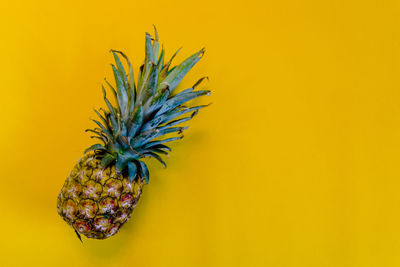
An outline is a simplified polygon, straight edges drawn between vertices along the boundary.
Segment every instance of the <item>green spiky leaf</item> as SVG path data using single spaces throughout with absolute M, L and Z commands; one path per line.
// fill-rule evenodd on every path
M 140 168 L 141 178 L 145 180 L 146 184 L 149 182 L 149 172 L 147 167 L 145 163 L 141 161 L 138 161 L 140 166 Z
M 130 139 L 132 139 L 136 134 L 142 125 L 143 121 L 143 110 L 142 106 L 139 106 L 137 110 L 135 112 L 133 116 L 132 122 L 128 134 Z
M 133 181 L 135 178 L 137 174 L 137 172 L 138 172 L 136 163 L 133 161 L 129 162 L 128 163 L 128 173 L 130 182 L 134 182 Z
M 155 116 L 157 116 L 166 112 L 184 103 L 200 96 L 207 95 L 211 92 L 207 90 L 203 90 L 201 91 L 190 92 L 183 94 L 177 95 L 173 97 L 164 103 L 161 109 L 157 112 Z
M 95 144 L 91 146 L 84 151 L 84 153 L 91 152 L 89 151 L 101 150 L 105 150 L 105 147 L 103 145 L 99 144 Z
M 101 161 L 101 165 L 104 167 L 106 167 L 112 163 L 115 159 L 115 156 L 111 155 L 113 154 L 106 153 L 103 157 Z
M 167 168 L 167 165 L 166 164 L 159 155 L 153 152 L 148 152 L 144 154 L 144 155 L 155 158 L 156 159 L 165 167 L 163 168 Z
M 170 85 L 170 90 L 173 91 L 183 78 L 196 63 L 200 60 L 204 53 L 204 49 L 203 49 L 188 58 L 179 65 L 172 71 L 169 73 L 165 79 L 165 81 L 169 83 Z

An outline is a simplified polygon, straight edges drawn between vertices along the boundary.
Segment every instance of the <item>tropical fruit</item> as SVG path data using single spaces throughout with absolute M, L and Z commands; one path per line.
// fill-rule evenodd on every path
M 149 182 L 149 171 L 143 159 L 147 157 L 154 158 L 166 166 L 160 155 L 167 155 L 171 150 L 166 143 L 183 138 L 181 134 L 187 128 L 179 125 L 193 118 L 199 110 L 208 105 L 200 105 L 190 107 L 183 105 L 191 100 L 201 96 L 210 94 L 209 90 L 194 90 L 206 77 L 201 78 L 190 88 L 174 93 L 175 89 L 187 73 L 202 57 L 204 53 L 204 48 L 194 54 L 175 67 L 171 67 L 171 63 L 179 50 L 168 61 L 164 60 L 164 48 L 159 53 L 159 43 L 157 29 L 153 39 L 147 32 L 145 39 L 145 61 L 140 67 L 136 82 L 134 76 L 132 66 L 128 58 L 123 52 L 111 50 L 116 63 L 112 67 L 115 83 L 115 87 L 105 81 L 114 98 L 114 104 L 107 98 L 106 89 L 102 88 L 106 105 L 105 109 L 94 110 L 99 118 L 92 121 L 97 125 L 92 129 L 88 129 L 100 143 L 93 145 L 85 150 L 83 157 L 77 163 L 66 180 L 58 197 L 57 206 L 59 215 L 76 231 L 79 238 L 81 233 L 89 238 L 104 239 L 117 233 L 122 225 L 129 219 L 143 191 L 143 186 Z M 125 60 L 126 66 L 121 62 L 121 58 Z

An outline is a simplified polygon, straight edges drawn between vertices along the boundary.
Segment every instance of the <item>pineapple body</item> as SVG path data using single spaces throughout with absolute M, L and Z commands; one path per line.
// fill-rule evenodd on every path
M 80 234 L 82 234 L 89 238 L 102 239 L 109 237 L 117 233 L 122 225 L 128 220 L 141 195 L 144 183 L 138 176 L 131 182 L 128 176 L 123 174 L 117 174 L 114 165 L 102 167 L 101 162 L 92 151 L 85 154 L 74 167 L 66 181 L 58 197 L 57 206 L 59 215 Z

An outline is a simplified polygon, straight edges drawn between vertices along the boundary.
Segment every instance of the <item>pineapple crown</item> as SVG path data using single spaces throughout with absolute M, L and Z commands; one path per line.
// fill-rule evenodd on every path
M 195 91 L 195 89 L 207 76 L 200 79 L 191 87 L 176 94 L 172 93 L 187 73 L 202 57 L 204 53 L 203 49 L 189 57 L 180 64 L 171 68 L 171 62 L 180 49 L 174 54 L 168 62 L 164 63 L 164 47 L 159 54 L 159 43 L 157 30 L 154 26 L 155 36 L 153 40 L 147 32 L 145 39 L 145 59 L 139 70 L 137 83 L 135 83 L 132 66 L 127 56 L 121 51 L 111 50 L 115 60 L 115 65 L 111 64 L 115 80 L 116 89 L 109 82 L 105 81 L 115 98 L 115 105 L 111 104 L 106 95 L 106 89 L 102 86 L 105 102 L 108 109 L 95 110 L 100 120 L 92 119 L 98 127 L 85 130 L 94 133 L 92 137 L 101 140 L 103 144 L 94 144 L 84 152 L 94 151 L 101 159 L 101 164 L 105 167 L 111 164 L 115 164 L 117 173 L 127 172 L 132 182 L 137 175 L 148 184 L 149 178 L 149 172 L 147 166 L 141 159 L 145 157 L 153 157 L 166 166 L 160 155 L 167 155 L 171 150 L 165 143 L 183 138 L 182 131 L 188 128 L 176 126 L 193 118 L 199 110 L 207 105 L 188 107 L 183 104 L 197 97 L 210 94 L 209 90 L 201 90 Z M 128 67 L 128 74 L 124 68 L 120 56 L 125 60 Z M 177 133 L 177 136 L 162 139 L 163 135 Z M 190 114 L 184 118 L 183 114 Z

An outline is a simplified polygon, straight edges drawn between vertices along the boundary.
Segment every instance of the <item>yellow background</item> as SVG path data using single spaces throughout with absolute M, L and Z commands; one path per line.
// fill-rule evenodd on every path
M 155 1 L 3 1 L 0 13 L 0 78 L 1 84 L 0 179 L 0 257 L 2 266 L 306 266 L 326 267 L 335 266 L 400 266 L 400 5 L 398 1 L 208 1 Z M 152 31 L 153 22 L 157 27 L 169 57 L 179 46 L 185 46 L 176 63 L 205 45 L 206 55 L 187 77 L 180 88 L 190 86 L 199 76 L 208 75 L 211 80 L 200 87 L 213 90 L 212 96 L 197 103 L 214 102 L 193 120 L 182 141 L 174 143 L 167 170 L 151 161 L 151 180 L 131 219 L 115 237 L 102 241 L 84 239 L 81 245 L 70 227 L 56 213 L 56 198 L 66 177 L 84 149 L 92 143 L 84 129 L 92 127 L 89 118 L 95 116 L 91 108 L 103 106 L 100 85 L 105 77 L 111 78 L 111 48 L 125 51 L 137 68 L 144 58 L 144 31 Z

